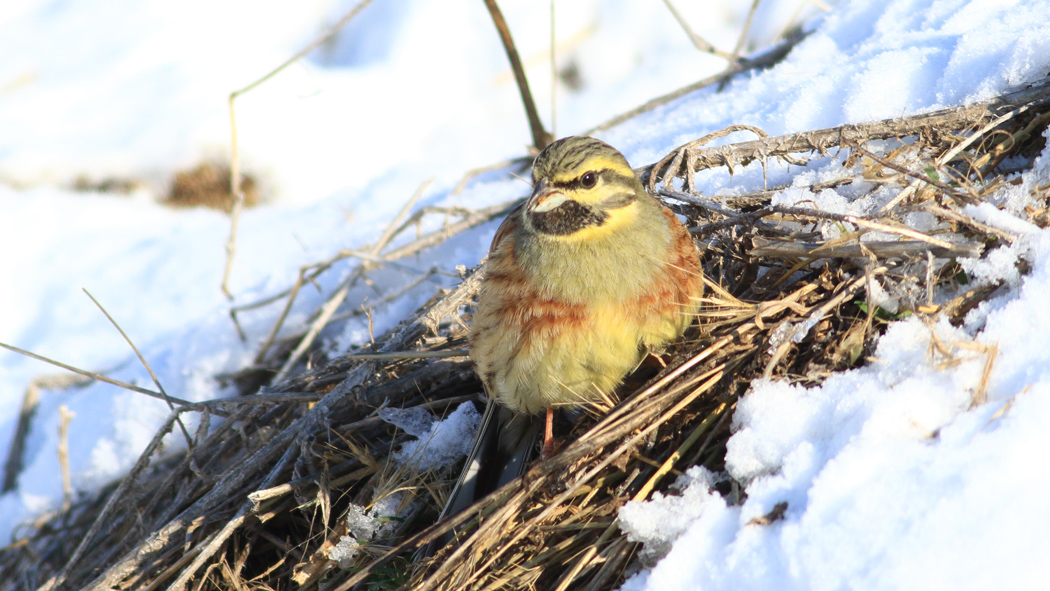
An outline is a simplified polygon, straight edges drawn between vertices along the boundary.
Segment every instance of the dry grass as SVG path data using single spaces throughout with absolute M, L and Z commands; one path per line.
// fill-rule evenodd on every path
M 228 213 L 233 210 L 235 199 L 230 190 L 230 170 L 228 166 L 209 163 L 202 163 L 192 169 L 176 172 L 169 192 L 160 203 L 173 207 L 206 207 L 223 211 Z M 260 203 L 259 192 L 253 177 L 245 175 L 240 185 L 245 197 L 244 206 L 253 207 Z
M 907 313 L 957 322 L 998 287 L 967 288 L 955 260 L 1017 239 L 967 216 L 961 205 L 985 201 L 1041 150 L 1050 90 L 1045 84 L 985 105 L 877 125 L 755 140 L 719 149 L 720 161 L 696 142 L 670 154 L 646 174 L 670 206 L 690 219 L 710 285 L 699 323 L 665 359 L 667 367 L 633 376 L 610 413 L 567 426 L 566 448 L 451 520 L 434 523 L 456 474 L 412 472 L 388 460 L 408 437 L 377 416 L 379 407 L 421 408 L 439 416 L 481 395 L 481 387 L 463 353 L 471 298 L 481 271 L 468 272 L 459 288 L 443 293 L 389 334 L 376 336 L 371 352 L 446 351 L 452 357 L 344 356 L 320 362 L 316 345 L 302 343 L 310 334 L 271 339 L 253 367 L 229 378 L 242 386 L 244 398 L 180 406 L 127 478 L 23 529 L 24 541 L 0 551 L 0 589 L 354 589 L 611 589 L 620 584 L 637 550 L 616 528 L 617 509 L 625 502 L 665 490 L 676 474 L 695 464 L 722 471 L 732 412 L 752 380 L 765 375 L 815 385 L 833 372 L 863 364 L 886 322 Z M 712 166 L 738 166 L 748 159 L 803 158 L 833 147 L 849 155 L 833 187 L 865 181 L 871 191 L 890 184 L 904 187 L 902 195 L 873 216 L 834 216 L 813 209 L 769 206 L 774 189 L 715 202 L 697 193 L 674 191 L 669 179 Z M 297 286 L 256 306 L 292 300 L 299 289 L 344 258 L 360 259 L 353 281 L 365 281 L 371 268 L 396 261 L 504 213 L 502 207 L 483 211 L 431 211 L 397 220 L 375 248 L 343 253 L 304 269 Z M 328 554 L 352 529 L 347 519 L 385 498 L 399 499 L 400 517 L 364 543 L 356 557 L 339 567 Z M 159 454 L 161 438 L 189 411 L 202 417 L 189 452 Z M 393 251 L 384 244 L 426 215 L 446 215 L 447 227 Z M 368 310 L 337 297 L 320 328 Z M 1050 184 L 1035 189 L 1029 219 L 1045 228 Z M 874 282 L 901 302 L 895 315 L 875 308 L 870 295 Z M 930 214 L 939 222 L 937 233 L 921 233 L 903 222 L 907 214 Z M 838 224 L 844 238 L 824 242 L 819 225 Z M 985 377 L 993 370 L 996 348 L 990 345 L 972 353 L 986 358 Z M 728 480 L 720 490 L 731 503 L 740 503 L 740 488 Z M 871 138 L 907 138 L 882 151 L 867 144 Z M 284 366 L 286 377 L 259 396 L 259 387 Z M 785 507 L 755 522 L 757 528 L 777 520 Z M 313 364 L 286 363 L 295 349 Z M 873 231 L 885 236 L 874 244 L 857 240 Z M 451 532 L 452 541 L 419 551 Z M 958 347 L 944 345 L 946 364 Z M 973 402 L 980 405 L 985 392 L 978 386 Z

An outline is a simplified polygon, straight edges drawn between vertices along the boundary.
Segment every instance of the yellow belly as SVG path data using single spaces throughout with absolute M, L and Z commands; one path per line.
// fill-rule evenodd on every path
M 649 349 L 658 349 L 679 335 L 684 324 L 675 314 L 640 317 L 635 314 L 626 315 L 624 308 L 609 308 L 591 311 L 583 322 L 530 331 L 526 328 L 517 330 L 512 326 L 503 326 L 479 336 L 474 344 L 475 358 L 491 392 L 500 402 L 514 411 L 533 414 L 555 406 L 577 406 L 602 402 L 613 403 L 613 392 L 627 374 L 635 368 Z M 496 359 L 505 361 L 499 364 L 493 363 Z

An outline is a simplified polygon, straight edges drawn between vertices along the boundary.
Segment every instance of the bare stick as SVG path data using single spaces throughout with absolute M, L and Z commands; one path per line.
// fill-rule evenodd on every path
M 687 176 L 692 172 L 720 166 L 736 167 L 773 156 L 813 152 L 824 154 L 833 147 L 876 139 L 905 137 L 931 130 L 954 130 L 971 125 L 981 124 L 997 117 L 1005 111 L 1028 105 L 1033 107 L 1050 104 L 1050 78 L 1031 87 L 1015 91 L 990 100 L 909 117 L 842 126 L 766 138 L 724 146 L 691 149 L 682 162 L 683 169 L 663 171 L 661 178 L 664 182 L 675 176 Z M 686 144 L 671 152 L 671 157 L 690 144 Z M 647 174 L 659 173 L 652 166 Z
M 58 430 L 59 440 L 57 450 L 61 473 L 63 489 L 63 499 L 62 510 L 67 511 L 70 509 L 72 500 L 72 490 L 70 466 L 69 465 L 68 429 L 70 421 L 75 417 L 75 413 L 71 412 L 66 405 L 60 405 L 59 409 L 60 423 Z
M 86 288 L 82 288 L 84 292 L 102 312 L 118 331 L 132 349 L 153 380 L 159 391 L 166 401 L 170 410 L 175 411 L 175 405 L 172 403 L 154 371 L 130 338 L 110 314 Z M 192 439 L 181 419 L 177 418 L 178 425 L 183 433 L 189 449 L 193 449 Z
M 193 403 L 186 400 L 171 396 L 165 396 L 157 392 L 139 387 L 129 383 L 113 379 L 97 373 L 81 369 L 50 359 L 2 342 L 0 342 L 0 347 L 4 348 L 31 358 L 39 360 L 87 377 L 155 398 L 167 401 L 169 400 L 180 405 L 188 405 Z
M 350 354 L 343 356 L 343 358 L 354 359 L 386 360 L 413 359 L 450 358 L 467 356 L 470 352 L 466 349 L 453 349 L 455 350 L 437 351 L 413 351 L 395 352 L 378 354 Z
M 321 45 L 370 4 L 372 0 L 362 0 L 340 19 L 334 26 L 273 70 L 245 87 L 230 94 L 228 100 L 230 114 L 231 134 L 231 195 L 235 198 L 231 219 L 231 229 L 226 245 L 226 258 L 221 289 L 225 296 L 232 301 L 233 297 L 228 287 L 229 276 L 231 272 L 236 248 L 236 240 L 238 224 L 244 201 L 244 196 L 241 189 L 240 166 L 237 133 L 235 118 L 235 101 L 238 96 L 248 93 L 265 82 Z
M 746 17 L 745 22 L 729 62 L 733 63 L 737 62 L 742 51 L 752 24 L 754 16 L 756 13 L 760 0 L 753 0 L 752 4 Z
M 952 248 L 948 249 L 932 245 L 923 241 L 869 241 L 858 244 L 848 244 L 833 246 L 823 243 L 813 243 L 790 241 L 776 241 L 756 236 L 752 238 L 753 247 L 749 253 L 753 256 L 771 257 L 787 259 L 808 258 L 857 258 L 866 256 L 865 249 L 879 258 L 891 258 L 912 257 L 927 254 L 940 258 L 956 256 L 963 257 L 978 257 L 982 251 L 979 244 L 952 244 Z
M 670 0 L 664 0 L 665 4 L 672 15 L 685 32 L 696 49 L 702 52 L 709 53 L 728 60 L 731 65 L 738 61 L 732 54 L 719 50 L 712 45 L 696 33 L 678 11 Z
M 528 119 L 533 141 L 533 145 L 537 151 L 541 151 L 550 141 L 550 135 L 545 131 L 541 122 L 517 51 L 507 24 L 495 0 L 484 0 L 486 6 L 496 28 L 512 68 L 515 78 Z
M 947 218 L 963 224 L 983 233 L 997 237 L 1010 244 L 1016 241 L 1018 237 L 1012 233 L 988 225 L 978 221 L 969 216 L 951 209 L 941 207 L 931 204 L 926 204 L 924 209 L 935 215 Z
M 234 199 L 234 203 L 231 213 L 231 221 L 230 232 L 225 245 L 225 259 L 221 291 L 230 301 L 234 298 L 228 287 L 229 277 L 232 271 L 233 263 L 236 251 L 236 241 L 239 222 L 245 198 L 241 186 L 241 180 L 238 137 L 236 124 L 235 107 L 235 100 L 238 94 L 234 92 L 228 96 L 228 105 L 230 117 L 231 135 L 231 167 L 230 171 L 231 193 Z
M 747 14 L 743 28 L 729 60 L 729 66 L 727 69 L 727 73 L 731 72 L 732 68 L 737 65 L 740 59 L 739 56 L 744 46 L 755 14 L 760 0 L 753 0 L 752 4 Z M 728 75 L 719 82 L 718 91 L 720 92 L 732 77 Z
M 550 59 L 551 81 L 551 135 L 557 138 L 556 111 L 556 94 L 557 84 L 556 53 L 555 4 L 555 0 L 550 0 L 550 7 L 551 24 L 550 29 Z

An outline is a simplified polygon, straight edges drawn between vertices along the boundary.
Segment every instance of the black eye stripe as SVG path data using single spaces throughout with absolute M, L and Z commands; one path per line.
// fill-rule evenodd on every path
M 583 176 L 589 173 L 596 173 L 606 184 L 615 183 L 630 186 L 635 177 L 622 174 L 610 169 L 598 169 L 586 171 L 576 178 L 569 181 L 555 181 L 551 183 L 552 187 L 569 190 L 575 190 L 585 188 L 582 180 Z

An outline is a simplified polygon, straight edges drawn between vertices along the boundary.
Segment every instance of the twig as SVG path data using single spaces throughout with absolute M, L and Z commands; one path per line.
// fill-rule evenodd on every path
M 1027 105 L 1032 107 L 1050 104 L 1050 78 L 1031 87 L 1018 90 L 989 100 L 909 117 L 842 126 L 760 139 L 731 145 L 691 150 L 684 162 L 686 170 L 690 172 L 721 166 L 733 168 L 770 157 L 809 152 L 824 154 L 832 147 L 878 139 L 905 137 L 932 130 L 953 130 L 972 125 L 981 124 L 1007 111 Z M 659 165 L 653 165 L 645 174 L 658 174 Z M 660 162 L 664 162 L 677 153 L 676 149 Z M 659 179 L 666 183 L 667 177 Z
M 748 9 L 748 18 L 743 19 L 743 27 L 740 31 L 740 36 L 736 41 L 736 47 L 733 47 L 733 55 L 729 58 L 730 64 L 734 64 L 740 60 L 740 52 L 743 48 L 743 44 L 748 42 L 748 34 L 751 33 L 751 22 L 755 19 L 755 15 L 758 11 L 758 4 L 759 0 L 753 0 L 751 3 L 751 8 Z
M 155 398 L 166 401 L 170 401 L 182 405 L 189 405 L 193 403 L 173 396 L 165 396 L 158 392 L 142 388 L 129 383 L 107 377 L 103 375 L 74 367 L 30 352 L 8 344 L 0 342 L 0 347 L 4 348 L 31 358 L 39 360 L 87 377 Z
M 238 139 L 235 117 L 235 102 L 236 98 L 253 90 L 324 43 L 362 10 L 370 4 L 372 0 L 361 0 L 328 31 L 315 39 L 283 63 L 252 83 L 231 93 L 228 98 L 228 105 L 230 114 L 231 136 L 231 194 L 235 199 L 231 217 L 231 229 L 226 245 L 226 258 L 221 289 L 228 299 L 233 299 L 228 283 L 236 250 L 237 227 L 244 202 L 244 197 L 241 187 L 241 182 Z
M 57 448 L 58 457 L 61 473 L 63 493 L 63 499 L 62 510 L 67 511 L 71 508 L 72 494 L 71 473 L 69 463 L 68 429 L 70 421 L 77 415 L 69 410 L 65 404 L 59 406 L 59 411 L 60 423 L 58 429 L 59 442 Z
M 770 207 L 771 212 L 783 214 L 844 222 L 878 231 L 896 234 L 922 241 L 949 251 L 953 249 L 954 244 L 931 237 L 910 228 L 894 226 L 865 219 L 858 216 L 847 214 L 839 214 L 804 208 L 779 206 Z
M 416 253 L 441 243 L 451 236 L 506 214 L 520 203 L 522 199 L 518 199 L 473 211 L 463 219 L 447 226 L 443 229 L 434 231 L 424 235 L 412 242 L 383 254 L 383 258 L 389 260 L 396 260 Z
M 730 65 L 735 65 L 738 61 L 734 55 L 717 49 L 694 31 L 670 0 L 663 0 L 668 9 L 689 38 L 692 43 L 697 50 L 723 58 L 729 61 Z
M 413 351 L 395 352 L 378 354 L 348 354 L 343 356 L 344 358 L 353 359 L 384 360 L 417 359 L 447 358 L 462 357 L 468 355 L 469 351 L 466 349 L 454 349 L 443 351 Z
M 883 166 L 891 169 L 920 182 L 928 184 L 941 190 L 954 199 L 958 199 L 960 195 L 951 187 L 933 179 L 913 172 L 904 167 L 889 161 L 865 149 L 857 143 L 849 141 L 845 141 L 844 145 L 870 158 Z
M 526 113 L 531 131 L 534 148 L 539 152 L 551 141 L 551 137 L 544 129 L 529 88 L 526 76 L 508 26 L 495 0 L 484 0 L 487 8 L 499 35 L 505 51 L 510 62 Z
M 969 216 L 951 209 L 930 204 L 924 206 L 925 210 L 936 215 L 955 221 L 970 227 L 975 230 L 1001 239 L 1009 244 L 1011 244 L 1017 240 L 1017 236 L 1009 232 L 983 223 L 976 220 Z
M 961 257 L 978 257 L 982 251 L 979 244 L 952 244 L 952 248 L 947 249 L 937 246 L 932 246 L 924 241 L 867 241 L 857 244 L 850 244 L 834 246 L 818 243 L 770 240 L 756 235 L 752 240 L 753 248 L 749 251 L 752 256 L 772 257 L 785 259 L 808 258 L 854 258 L 867 256 L 864 250 L 869 251 L 879 258 L 900 258 L 922 255 L 926 253 L 939 258 L 956 256 Z
M 174 411 L 175 407 L 152 368 L 130 338 L 110 314 L 86 288 L 82 288 L 84 292 L 100 310 L 118 331 L 132 349 L 153 380 L 160 393 L 164 398 L 168 405 L 170 410 Z M 179 417 L 177 422 L 186 440 L 188 448 L 193 450 L 193 442 L 188 430 Z

